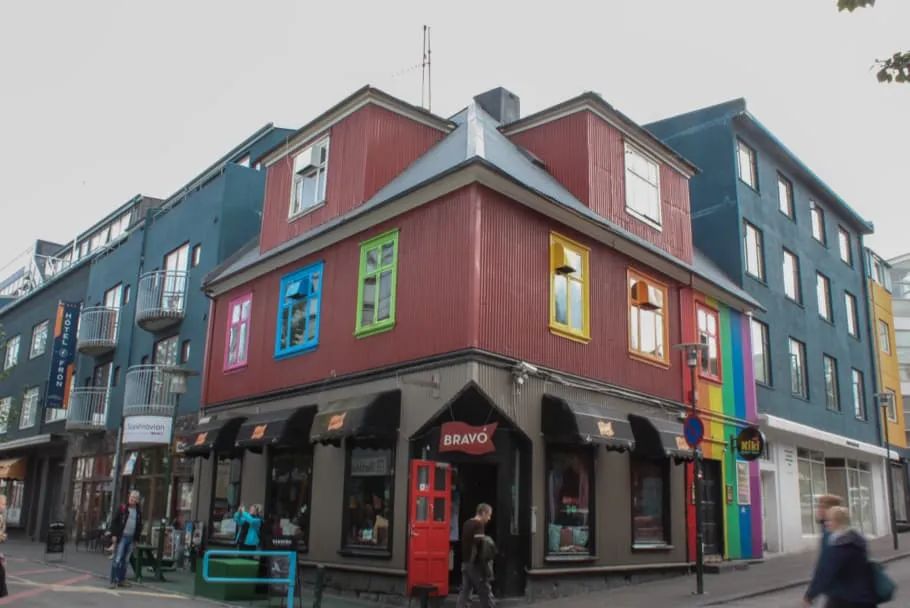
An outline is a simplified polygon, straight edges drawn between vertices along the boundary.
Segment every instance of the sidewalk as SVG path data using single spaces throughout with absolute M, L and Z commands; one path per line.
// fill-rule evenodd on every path
M 730 571 L 720 574 L 706 574 L 704 580 L 705 596 L 695 596 L 696 580 L 694 574 L 662 581 L 629 586 L 624 588 L 535 603 L 535 607 L 554 608 L 570 604 L 575 608 L 600 608 L 604 606 L 628 608 L 637 608 L 647 605 L 680 608 L 693 608 L 725 604 L 787 589 L 808 585 L 817 555 L 817 551 L 812 550 L 807 552 L 769 557 L 763 563 L 752 565 L 746 569 Z M 876 560 L 885 562 L 910 557 L 910 532 L 899 535 L 899 551 L 893 551 L 892 537 L 888 536 L 870 541 L 869 546 L 871 557 Z

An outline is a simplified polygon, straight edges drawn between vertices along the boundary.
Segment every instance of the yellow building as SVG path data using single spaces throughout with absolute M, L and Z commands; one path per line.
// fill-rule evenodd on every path
M 878 392 L 891 395 L 886 421 L 890 446 L 907 448 L 906 432 L 897 349 L 896 345 L 892 297 L 888 275 L 888 264 L 871 250 L 867 250 L 870 276 L 869 289 L 871 300 L 870 309 L 875 336 L 876 368 L 878 376 L 877 380 Z

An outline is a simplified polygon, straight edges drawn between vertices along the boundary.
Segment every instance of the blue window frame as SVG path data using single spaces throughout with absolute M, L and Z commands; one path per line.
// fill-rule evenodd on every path
M 275 358 L 290 356 L 313 350 L 318 346 L 321 303 L 321 294 L 323 271 L 323 262 L 319 262 L 284 276 L 281 281 L 276 335 Z

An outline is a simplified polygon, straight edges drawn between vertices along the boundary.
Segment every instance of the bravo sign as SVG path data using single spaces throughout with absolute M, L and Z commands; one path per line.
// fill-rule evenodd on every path
M 478 427 L 461 422 L 448 422 L 441 425 L 440 434 L 439 452 L 458 451 L 473 455 L 481 455 L 496 451 L 493 441 L 493 436 L 499 423 L 490 424 Z

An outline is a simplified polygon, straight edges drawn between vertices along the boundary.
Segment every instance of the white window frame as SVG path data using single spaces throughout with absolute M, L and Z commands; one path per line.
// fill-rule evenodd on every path
M 759 192 L 759 186 L 757 162 L 757 154 L 753 148 L 740 139 L 737 139 L 737 153 L 738 179 L 754 190 Z M 748 164 L 748 171 L 743 165 Z M 743 162 L 748 160 L 748 163 Z
M 863 373 L 855 368 L 851 368 L 852 403 L 853 405 L 854 415 L 857 420 L 867 420 L 868 415 L 865 397 L 865 379 Z M 859 386 L 859 392 L 857 389 Z
M 4 356 L 4 371 L 16 366 L 18 362 L 21 338 L 21 335 L 16 335 L 6 341 Z
M 826 392 L 826 409 L 830 411 L 840 412 L 841 408 L 839 386 L 839 378 L 838 363 L 835 358 L 827 354 L 823 354 L 823 369 Z M 829 369 L 829 361 L 831 365 Z
M 890 325 L 883 320 L 879 319 L 878 322 L 879 346 L 882 353 L 891 355 Z
M 845 311 L 847 318 L 847 330 L 849 335 L 855 338 L 859 338 L 859 322 L 857 306 L 858 306 L 857 300 L 855 296 L 849 292 L 844 291 Z
M 782 270 L 785 295 L 791 300 L 797 303 L 802 303 L 803 299 L 801 280 L 800 263 L 799 258 L 794 252 L 784 249 L 782 260 Z M 792 266 L 789 270 L 789 278 L 788 275 L 788 262 L 792 262 Z M 792 294 L 790 289 L 791 285 L 788 282 L 788 277 L 792 282 Z
M 839 256 L 842 261 L 848 265 L 853 266 L 853 251 L 852 247 L 851 236 L 849 232 L 841 226 L 838 226 L 838 244 Z
M 830 279 L 822 273 L 817 272 L 817 283 L 816 290 L 818 310 L 819 316 L 830 323 L 833 319 L 833 313 L 831 297 Z
M 625 208 L 628 213 L 657 229 L 662 229 L 662 205 L 660 185 L 660 163 L 629 142 L 624 142 L 625 154 L 624 170 L 625 188 Z M 632 195 L 634 184 L 639 184 L 642 192 L 648 192 L 653 191 L 654 200 L 647 200 L 648 206 L 653 208 L 642 209 L 636 205 Z M 633 168 L 633 164 L 630 160 L 630 156 L 635 157 L 642 162 L 647 163 L 649 168 L 653 168 L 654 174 L 653 182 L 650 176 L 641 174 Z
M 22 400 L 22 406 L 20 414 L 19 429 L 26 429 L 35 426 L 37 419 L 37 410 L 40 394 L 38 387 L 30 387 L 24 392 Z
M 3 434 L 7 433 L 8 429 L 9 418 L 12 406 L 12 397 L 4 397 L 0 399 L 0 434 Z
M 766 274 L 764 252 L 763 232 L 755 226 L 747 221 L 744 226 L 744 232 L 743 239 L 745 270 L 746 274 L 764 283 Z M 755 255 L 758 273 L 754 272 L 750 269 L 750 256 L 749 237 L 751 231 L 755 236 Z
M 49 330 L 49 320 L 45 320 L 33 326 L 29 354 L 29 359 L 33 359 L 45 354 L 47 350 L 47 345 Z M 38 331 L 44 329 L 40 332 L 44 335 L 36 340 Z M 36 351 L 36 346 L 41 348 Z
M 791 394 L 802 399 L 809 399 L 807 371 L 806 348 L 805 343 L 790 336 L 788 343 L 788 351 L 790 358 L 790 374 Z M 794 386 L 798 382 L 800 386 Z M 794 376 L 795 371 L 798 377 Z M 793 351 L 795 346 L 796 352 Z
M 794 194 L 792 182 L 780 173 L 778 173 L 778 193 L 779 203 L 778 207 L 780 212 L 793 221 L 795 217 Z
M 825 215 L 824 210 L 813 201 L 810 201 L 810 232 L 814 240 L 823 245 L 827 245 L 827 238 L 825 226 Z M 816 227 L 818 230 L 818 234 L 816 234 Z M 816 218 L 817 220 L 817 227 L 816 224 Z
M 292 176 L 289 210 L 289 219 L 293 219 L 318 207 L 324 203 L 326 198 L 328 169 L 330 150 L 330 139 L 327 137 L 318 141 L 299 152 L 293 157 Z M 298 200 L 305 190 L 299 187 L 306 179 L 315 179 L 317 184 L 313 190 L 313 201 Z M 310 164 L 309 161 L 316 152 L 321 149 L 325 150 L 324 160 L 317 164 Z M 306 164 L 298 168 L 298 161 Z

